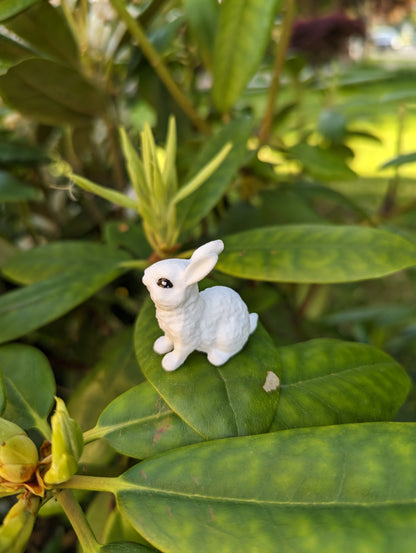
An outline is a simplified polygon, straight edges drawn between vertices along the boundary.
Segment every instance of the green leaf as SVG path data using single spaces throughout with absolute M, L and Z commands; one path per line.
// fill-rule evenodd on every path
M 0 202 L 38 201 L 42 200 L 43 196 L 41 191 L 25 184 L 8 172 L 0 170 Z
M 271 434 L 220 440 L 179 449 L 138 464 L 120 478 L 120 487 L 116 493 L 120 509 L 143 536 L 162 551 L 173 553 L 202 550 L 206 553 L 226 552 L 299 553 L 326 551 L 341 553 L 406 553 L 411 550 L 416 539 L 416 478 L 414 468 L 414 458 L 416 454 L 416 424 L 407 423 L 368 423 L 289 430 Z
M 356 178 L 357 176 L 350 168 L 345 161 L 344 157 L 331 150 L 324 149 L 318 146 L 314 146 L 304 143 L 300 143 L 293 146 L 288 149 L 289 154 L 301 163 L 306 171 L 315 177 L 329 182 L 351 180 Z
M 403 368 L 388 355 L 372 346 L 329 339 L 318 339 L 278 349 L 281 362 L 281 393 L 275 418 L 271 427 L 271 431 L 297 427 L 319 426 L 357 422 L 367 422 L 389 420 L 393 418 L 404 401 L 410 388 L 409 378 Z
M 225 365 L 218 367 L 211 365 L 204 354 L 195 352 L 189 356 L 181 368 L 172 373 L 164 371 L 161 365 L 161 356 L 153 352 L 153 343 L 162 333 L 157 324 L 153 305 L 149 299 L 143 307 L 137 321 L 135 332 L 135 347 L 138 360 L 143 373 L 170 407 L 175 412 L 196 432 L 206 439 L 210 439 L 235 435 L 243 435 L 264 432 L 269 428 L 278 399 L 278 389 L 266 392 L 263 388 L 269 371 L 279 375 L 279 365 L 274 346 L 269 336 L 260 325 L 249 339 L 242 352 L 230 359 Z
M 416 247 L 408 241 L 393 233 L 373 228 L 349 226 L 289 225 L 252 230 L 224 237 L 225 248 L 216 267 L 222 272 L 243 278 L 271 281 L 290 282 L 326 283 L 347 282 L 380 277 L 416 264 Z
M 27 48 L 16 42 L 4 36 L 0 35 L 0 75 L 6 73 L 9 68 L 18 63 L 24 60 L 34 56 L 33 52 Z
M 215 156 L 212 160 L 205 165 L 192 179 L 181 187 L 175 195 L 173 199 L 174 204 L 178 203 L 200 188 L 218 168 L 223 162 L 232 148 L 232 144 L 227 143 Z
M 83 430 L 88 429 L 95 425 L 102 410 L 117 396 L 143 380 L 143 376 L 138 366 L 133 346 L 133 329 L 126 326 L 123 330 L 110 337 L 102 349 L 98 362 L 88 373 L 75 389 L 68 402 L 68 410 L 76 419 Z
M 46 421 L 54 400 L 55 390 L 55 382 L 51 367 L 46 357 L 34 347 L 20 344 L 11 344 L 0 347 L 0 370 L 4 383 L 7 401 L 6 408 L 3 415 L 6 419 L 13 421 L 24 429 L 38 428 L 45 437 L 49 438 L 49 427 Z
M 12 340 L 28 333 L 60 317 L 84 301 L 101 288 L 122 274 L 125 270 L 119 266 L 110 264 L 105 269 L 93 266 L 85 270 L 76 269 L 68 270 L 64 273 L 10 292 L 3 295 L 0 299 L 0 343 Z
M 47 163 L 49 159 L 46 153 L 38 147 L 33 146 L 26 143 L 16 142 L 1 140 L 0 143 L 0 164 L 3 166 L 15 169 L 17 167 L 24 167 L 34 165 L 38 165 L 43 163 Z
M 147 240 L 141 222 L 136 220 L 121 221 L 109 221 L 104 224 L 103 229 L 103 237 L 104 241 L 114 248 L 121 248 L 133 254 L 136 259 L 148 259 L 152 253 L 152 249 Z
M 54 7 L 48 2 L 42 1 L 36 3 L 29 9 L 21 13 L 16 17 L 6 22 L 5 26 L 16 35 L 23 39 L 29 45 L 40 53 L 52 58 L 70 65 L 77 66 L 80 60 L 78 47 L 65 17 L 60 7 Z
M 11 280 L 21 284 L 32 284 L 53 277 L 57 277 L 69 271 L 105 271 L 110 267 L 114 267 L 130 259 L 129 254 L 103 244 L 85 241 L 60 241 L 47 244 L 28 250 L 21 251 L 9 259 L 2 269 L 3 274 Z
M 101 546 L 100 553 L 157 553 L 157 551 L 151 546 L 148 547 L 140 543 L 136 543 L 128 541 L 119 542 L 111 543 Z
M 184 0 L 183 4 L 185 12 L 186 19 L 189 25 L 191 33 L 197 45 L 206 66 L 211 69 L 213 64 L 212 55 L 213 57 L 212 46 L 214 43 L 216 34 L 220 7 L 217 0 Z
M 28 59 L 14 66 L 4 75 L 0 76 L 0 93 L 5 103 L 27 116 L 47 125 L 69 124 L 74 126 L 90 124 L 94 118 L 104 114 L 106 107 L 106 100 L 104 94 L 73 69 L 50 60 L 42 59 Z
M 3 22 L 8 19 L 18 14 L 39 1 L 40 0 L 0 0 L 0 22 Z
M 201 150 L 192 168 L 190 176 L 187 180 L 191 180 L 204 166 L 210 162 L 227 143 L 232 143 L 233 147 L 223 162 L 211 177 L 199 188 L 178 205 L 178 220 L 182 220 L 182 227 L 186 230 L 190 229 L 194 230 L 195 226 L 199 224 L 202 218 L 206 216 L 224 195 L 243 162 L 247 152 L 246 146 L 253 123 L 251 118 L 242 117 L 233 121 L 224 127 L 215 135 L 207 141 Z
M 87 179 L 78 175 L 72 174 L 70 178 L 77 185 L 83 189 L 107 200 L 119 206 L 137 211 L 137 201 L 118 191 L 98 185 Z
M 406 164 L 416 162 L 416 152 L 411 152 L 413 153 L 403 154 L 398 156 L 392 159 L 385 163 L 381 166 L 381 169 L 384 169 L 392 167 L 399 167 Z
M 265 52 L 270 38 L 271 29 L 276 12 L 276 0 L 265 2 L 257 0 L 228 0 L 221 4 L 218 28 L 215 39 L 214 49 L 213 86 L 212 90 L 214 102 L 218 110 L 225 112 L 229 110 L 243 91 L 248 82 L 257 70 Z
M 143 383 L 125 392 L 108 405 L 99 418 L 96 428 L 86 433 L 85 438 L 92 437 L 98 437 L 105 438 L 116 451 L 125 455 L 140 459 L 151 457 L 158 453 L 186 445 L 202 441 L 201 436 L 184 423 L 169 407 L 149 383 Z

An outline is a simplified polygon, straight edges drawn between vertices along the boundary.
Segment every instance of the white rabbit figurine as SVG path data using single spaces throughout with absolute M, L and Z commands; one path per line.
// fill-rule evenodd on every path
M 155 304 L 158 323 L 164 334 L 156 340 L 153 347 L 157 353 L 163 354 L 162 367 L 167 371 L 173 371 L 183 364 L 190 353 L 195 350 L 207 353 L 209 362 L 217 366 L 222 365 L 243 348 L 249 336 L 256 328 L 258 317 L 256 313 L 249 314 L 247 307 L 237 292 L 225 286 L 215 286 L 199 292 L 197 282 L 204 278 L 213 269 L 224 246 L 222 240 L 214 240 L 196 249 L 190 259 L 169 259 L 156 262 L 145 270 L 142 281 L 149 290 L 151 298 Z

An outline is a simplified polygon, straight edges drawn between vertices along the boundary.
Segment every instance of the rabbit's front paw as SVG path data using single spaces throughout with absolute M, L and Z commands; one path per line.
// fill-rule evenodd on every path
M 164 356 L 162 360 L 162 366 L 165 370 L 170 372 L 176 370 L 183 363 L 184 359 L 183 357 L 178 355 L 175 351 L 172 351 Z
M 160 354 L 164 354 L 169 352 L 172 351 L 173 347 L 173 343 L 170 339 L 165 336 L 160 336 L 154 343 L 153 348 L 156 353 Z

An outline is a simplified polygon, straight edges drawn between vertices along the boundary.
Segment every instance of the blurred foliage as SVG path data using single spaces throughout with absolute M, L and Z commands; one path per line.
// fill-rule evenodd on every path
M 395 525 L 415 487 L 410 454 L 401 456 L 416 417 L 416 399 L 408 384 L 414 377 L 416 318 L 416 240 L 415 161 L 416 73 L 411 63 L 396 61 L 393 66 L 372 61 L 360 9 L 299 21 L 309 8 L 292 0 L 141 0 L 1 0 L 0 5 L 0 326 L 1 420 L 15 424 L 40 453 L 36 473 L 0 482 L 5 514 L 15 494 L 18 498 L 0 528 L 0 551 L 29 551 L 142 552 L 218 551 L 221 547 L 252 553 L 255 541 L 249 527 L 262 528 L 262 512 L 245 510 L 247 481 L 255 488 L 260 471 L 276 471 L 273 462 L 282 443 L 304 460 L 293 468 L 293 476 L 305 467 L 321 481 L 298 500 L 324 502 L 325 475 L 345 447 L 345 471 L 354 471 L 356 450 L 378 476 L 370 485 L 381 502 L 396 501 L 397 509 L 376 520 L 375 539 L 355 511 L 330 521 L 305 509 L 305 517 L 282 518 L 286 537 L 301 526 L 298 551 L 325 549 L 328 532 L 341 536 L 332 546 L 338 552 L 406 550 L 406 517 L 400 534 Z M 150 348 L 159 331 L 140 279 L 144 268 L 158 259 L 184 255 L 205 241 L 222 238 L 226 247 L 209 282 L 234 287 L 262 322 L 245 350 L 217 372 L 197 353 L 174 375 L 164 373 Z M 155 481 L 159 464 L 178 484 L 176 505 L 189 531 L 180 533 L 171 510 L 158 495 L 169 494 L 169 479 Z M 409 491 L 391 498 L 383 479 L 397 460 Z M 250 448 L 259 433 L 268 434 L 257 443 L 265 455 L 241 472 L 240 443 Z M 296 503 L 299 484 L 290 474 L 275 499 Z M 281 389 L 264 398 L 263 381 L 268 370 L 281 377 Z M 256 547 L 270 553 L 279 538 L 268 526 Z M 218 463 L 223 456 L 229 459 L 228 471 L 239 475 L 234 496 Z M 229 513 L 217 501 L 218 517 L 203 502 L 223 492 L 232 506 Z M 341 502 L 345 475 L 328 484 L 328 497 Z M 353 61 L 347 57 L 351 36 L 362 41 L 361 59 Z M 148 470 L 156 503 L 143 496 L 142 479 Z M 205 498 L 192 507 L 199 472 Z M 262 478 L 258 500 L 266 508 L 270 499 Z M 398 458 L 373 454 L 390 443 Z M 62 508 L 76 531 L 78 545 L 68 530 Z M 350 546 L 347 533 L 351 523 L 359 536 Z M 73 481 L 78 495 L 55 486 Z M 115 492 L 120 510 L 112 498 L 100 506 L 106 491 Z M 34 533 L 19 532 L 27 520 Z M 238 530 L 226 536 L 227 521 Z M 317 445 L 308 466 L 305 454 Z M 299 455 L 297 431 L 305 444 Z M 146 516 L 140 517 L 140 502 L 145 501 Z M 191 443 L 195 449 L 171 451 Z M 175 461 L 186 467 L 175 474 Z M 363 498 L 353 494 L 349 500 L 359 503 Z

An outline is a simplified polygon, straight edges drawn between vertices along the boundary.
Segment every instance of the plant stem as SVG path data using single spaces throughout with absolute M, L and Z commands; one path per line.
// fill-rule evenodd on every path
M 84 553 L 97 553 L 100 551 L 100 547 L 93 533 L 79 504 L 72 494 L 71 490 L 60 490 L 55 490 L 55 495 L 73 528 L 76 534 Z
M 280 87 L 280 79 L 290 38 L 295 11 L 295 0 L 286 0 L 285 5 L 285 12 L 283 20 L 281 36 L 278 44 L 273 69 L 273 73 L 265 113 L 260 127 L 259 134 L 260 145 L 268 142 L 274 115 L 275 107 Z
M 124 482 L 122 486 L 118 478 L 112 477 L 90 476 L 78 475 L 74 475 L 67 481 L 59 485 L 63 490 L 64 488 L 73 489 L 95 491 L 106 491 L 114 494 L 116 492 L 121 488 L 125 487 Z
M 147 38 L 139 23 L 129 13 L 125 6 L 124 0 L 110 0 L 113 7 L 124 22 L 132 36 L 136 39 L 144 55 L 150 63 L 161 80 L 177 103 L 198 129 L 205 134 L 210 134 L 210 129 L 206 122 L 200 118 L 194 107 L 175 82 L 156 50 Z

